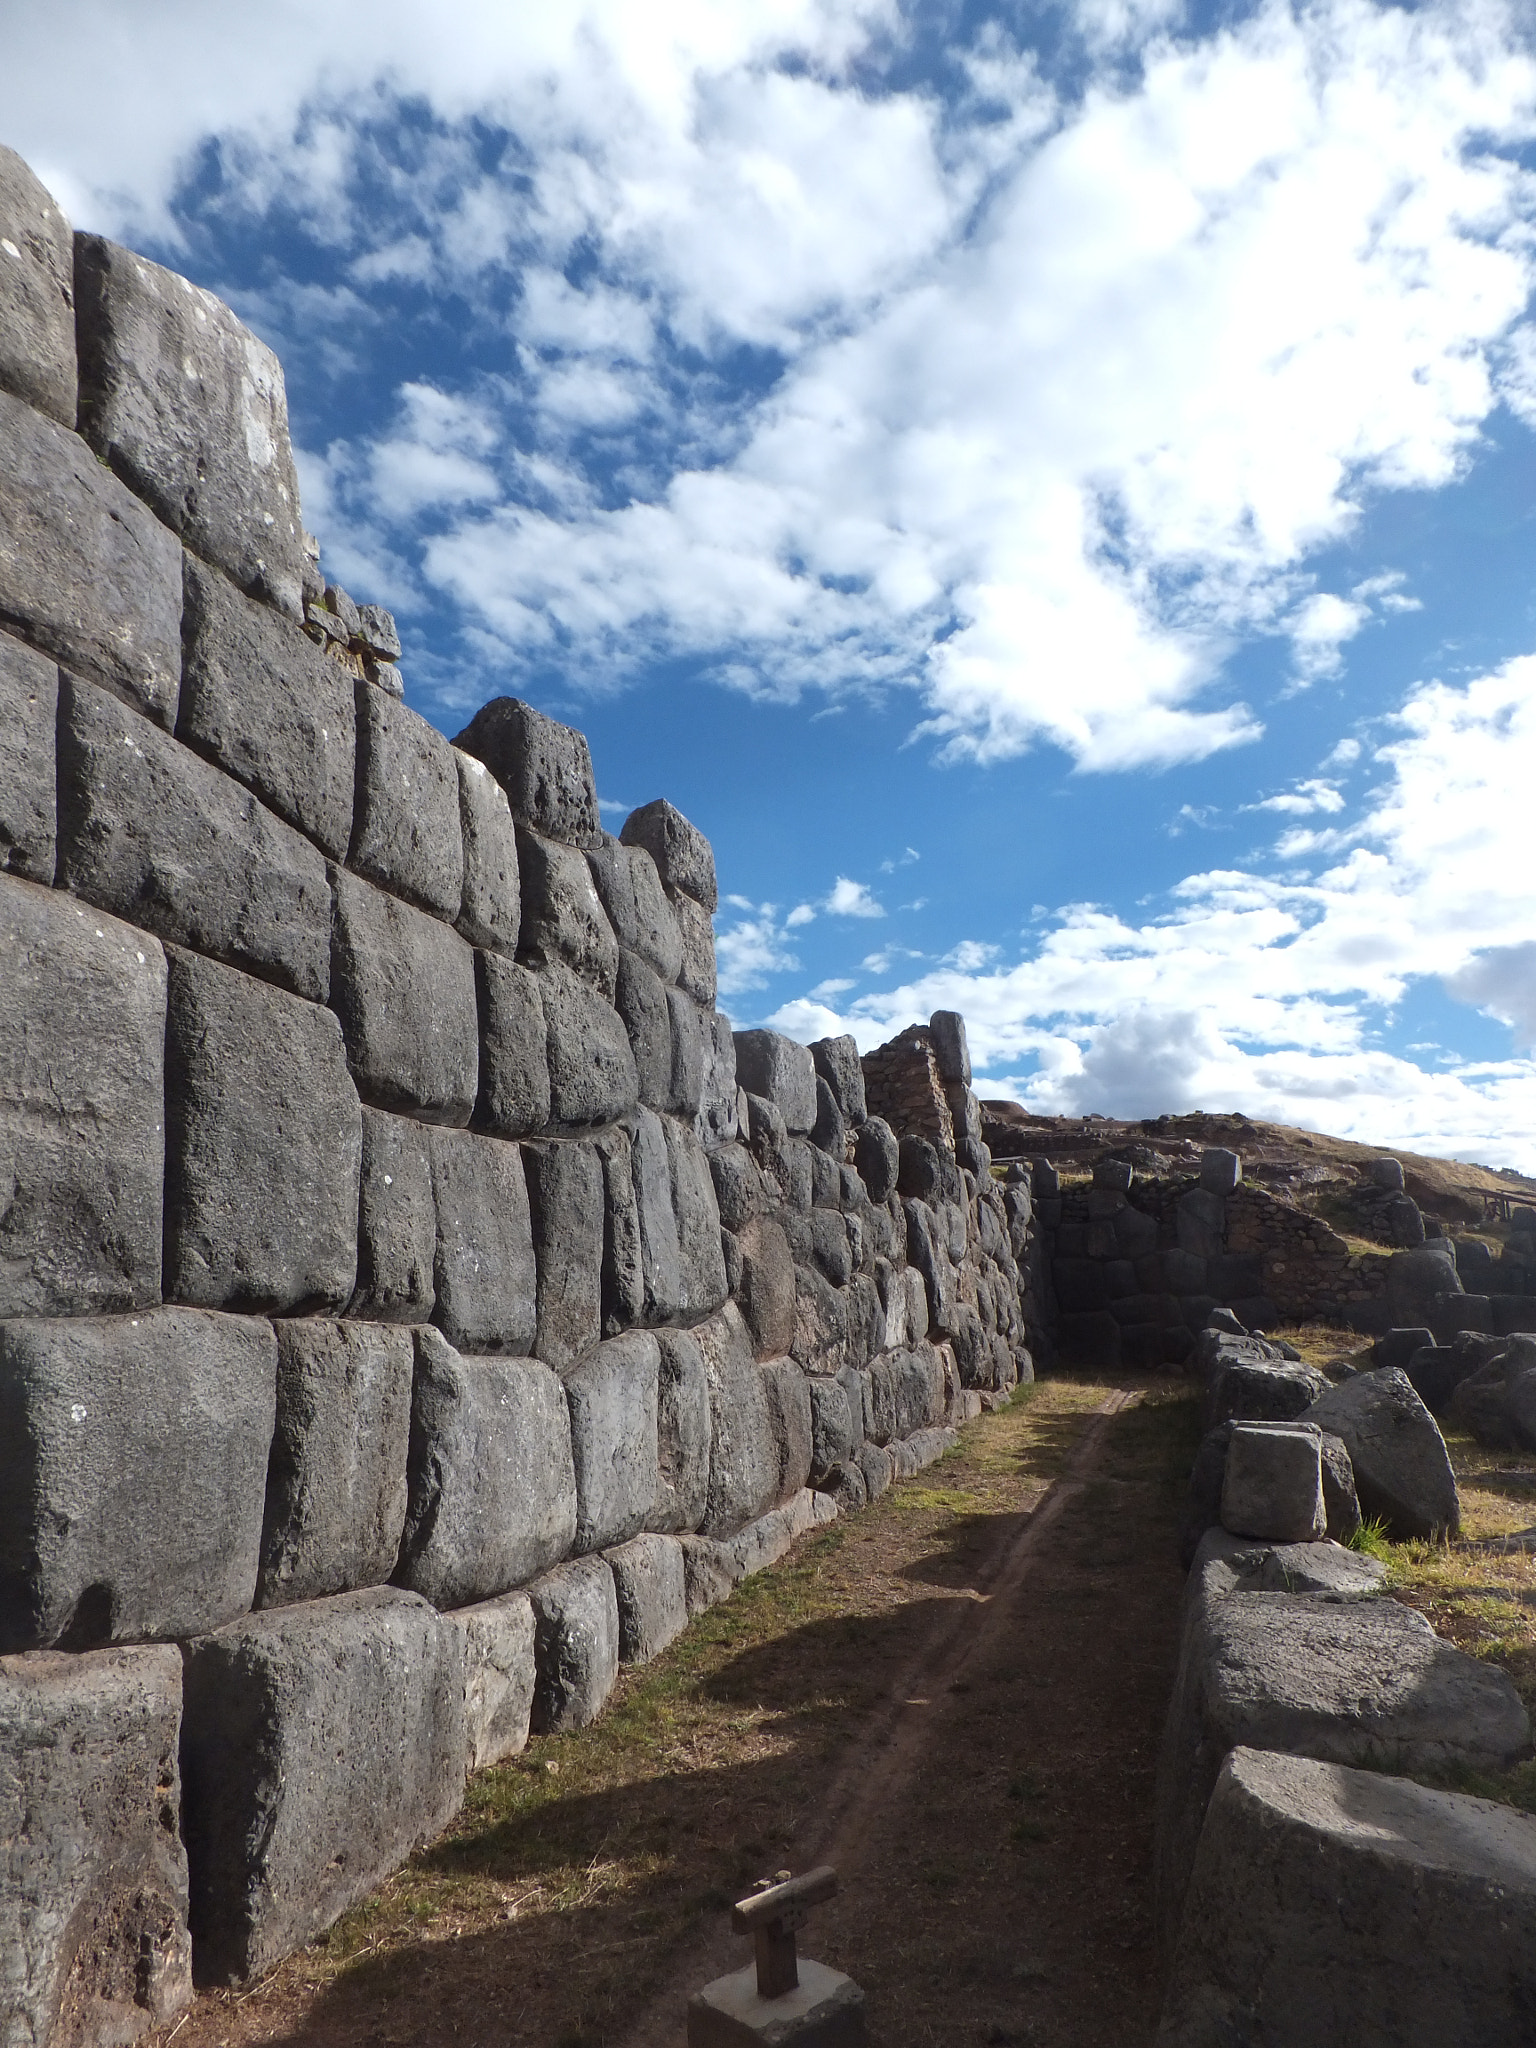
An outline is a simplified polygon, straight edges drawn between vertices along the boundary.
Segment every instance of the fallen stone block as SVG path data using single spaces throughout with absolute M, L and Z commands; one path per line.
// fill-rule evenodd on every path
M 386 1324 L 308 1319 L 276 1323 L 278 1351 L 276 1426 L 270 1454 L 256 1606 L 267 1608 L 387 1583 L 395 1568 L 405 1516 L 414 1352 L 410 1331 Z
M 1224 1528 L 1237 1535 L 1283 1543 L 1313 1543 L 1324 1537 L 1327 1518 L 1323 1501 L 1319 1436 L 1310 1430 L 1240 1423 L 1235 1424 L 1228 1445 L 1220 1512 Z
M 669 893 L 679 892 L 712 914 L 718 907 L 718 891 L 713 853 L 706 836 L 665 799 L 658 799 L 632 812 L 622 827 L 621 840 L 627 846 L 643 848 L 651 855 L 661 880 Z
M 1528 2040 L 1536 1986 L 1536 1820 L 1509 1807 L 1327 1762 L 1263 1753 L 1241 1746 L 1227 1759 L 1209 1806 L 1157 2039 L 1160 2048 L 1218 2048 L 1237 2039 L 1293 2048 L 1375 2039 L 1406 2048 L 1514 2048 Z
M 478 1023 L 473 950 L 446 924 L 410 906 L 339 867 L 329 870 L 334 896 L 331 1001 L 345 1036 L 348 1061 L 360 1095 L 374 1106 L 409 1114 L 428 1123 L 467 1124 L 478 1094 Z
M 625 1027 L 616 1010 L 593 985 L 562 962 L 542 967 L 537 978 L 544 1013 L 552 1121 L 565 1126 L 594 1126 L 615 1122 L 635 1109 L 638 1102 L 638 1076 Z
M 0 1873 L 0 2016 L 7 2044 L 126 2044 L 170 2022 L 192 2002 L 186 1854 L 181 1843 L 178 1747 L 182 1699 L 181 1657 L 174 1646 L 0 1658 L 0 1781 L 6 1788 Z
M 647 1332 L 631 1331 L 608 1341 L 565 1375 L 565 1393 L 569 1405 L 577 1498 L 576 1551 L 585 1553 L 621 1543 L 642 1531 L 655 1501 L 659 1474 L 657 1424 L 660 1353 L 656 1338 Z
M 806 1135 L 816 1123 L 816 1073 L 810 1050 L 781 1034 L 761 1029 L 733 1033 L 738 1083 L 750 1093 L 772 1103 L 790 1134 Z
M 589 1725 L 601 1711 L 617 1677 L 619 1658 L 619 1619 L 613 1571 L 601 1557 L 584 1557 L 564 1563 L 528 1588 L 535 1619 L 536 1680 L 531 1724 L 536 1733 L 549 1734 Z
M 503 697 L 484 705 L 452 744 L 485 763 L 505 791 L 515 821 L 544 836 L 586 849 L 601 844 L 598 807 L 588 742 L 582 733 L 561 724 L 520 700 Z
M 0 868 L 48 887 L 54 882 L 57 784 L 55 735 L 59 680 L 58 666 L 7 634 L 0 634 Z M 0 350 L 3 346 L 4 309 L 0 300 Z M 0 154 L 0 187 L 4 184 L 5 158 Z
M 1506 1338 L 1486 1338 L 1483 1343 L 1492 1355 L 1456 1381 L 1448 1409 L 1457 1423 L 1466 1428 L 1486 1446 L 1527 1450 L 1536 1444 L 1536 1335 L 1517 1334 Z M 1467 1363 L 1475 1355 L 1468 1346 Z
M 1254 1542 L 1217 1527 L 1208 1530 L 1196 1551 L 1186 1592 L 1186 1605 L 1197 1600 L 1207 1603 L 1235 1592 L 1315 1593 L 1343 1602 L 1376 1597 L 1386 1589 L 1386 1567 L 1373 1556 L 1356 1553 L 1331 1540 L 1296 1542 Z
M 665 983 L 675 983 L 682 964 L 682 938 L 678 922 L 650 852 L 643 845 L 630 846 L 604 833 L 600 844 L 587 853 L 601 903 L 621 946 L 634 954 Z
M 359 1214 L 358 1279 L 347 1314 L 375 1322 L 424 1323 L 430 1319 L 435 1303 L 434 1269 L 437 1237 L 437 1216 L 427 1132 L 420 1124 L 365 1107 L 361 1111 L 363 1133 Z
M 459 776 L 454 751 L 436 729 L 402 702 L 362 681 L 356 691 L 357 769 L 356 802 L 349 862 L 356 871 L 427 912 L 455 922 L 461 913 L 465 876 Z
M 77 369 L 75 340 L 72 229 L 62 210 L 26 163 L 10 149 L 0 149 L 0 219 L 5 222 L 7 264 L 0 271 L 0 387 L 71 430 L 77 414 Z
M 535 1625 L 531 1600 L 525 1592 L 518 1592 L 459 1609 L 443 1618 L 461 1634 L 463 1644 L 464 1702 L 469 1768 L 479 1771 L 525 1749 L 528 1738 L 535 1681 Z
M 656 1657 L 685 1629 L 689 1618 L 683 1550 L 675 1536 L 643 1533 L 604 1554 L 613 1574 L 618 1614 L 620 1660 L 625 1663 L 645 1663 Z
M 693 1332 L 703 1359 L 710 1404 L 711 1429 L 708 1496 L 700 1527 L 705 1535 L 726 1535 L 772 1506 L 779 1481 L 779 1459 L 762 1372 L 752 1354 L 751 1343 L 738 1309 L 730 1303 Z
M 505 792 L 482 762 L 457 749 L 451 751 L 458 778 L 460 831 L 463 851 L 463 889 L 456 922 L 457 929 L 471 944 L 512 956 L 518 945 L 521 915 L 520 875 L 515 830 Z
M 1330 1388 L 1325 1375 L 1311 1367 L 1281 1363 L 1258 1363 L 1236 1360 L 1222 1363 L 1209 1378 L 1206 1405 L 1206 1428 L 1212 1428 L 1225 1421 L 1291 1421 L 1305 1414 Z
M 1459 1496 L 1444 1441 L 1431 1415 L 1401 1371 L 1390 1369 L 1360 1374 L 1325 1394 L 1306 1411 L 1306 1419 L 1342 1439 L 1348 1451 L 1363 1513 L 1383 1518 L 1398 1537 L 1428 1537 L 1460 1529 Z
M 0 1225 L 0 1316 L 99 1313 L 157 1302 L 161 1293 L 166 963 L 158 942 L 51 889 L 0 875 L 0 953 L 6 961 L 7 1029 L 0 1047 L 0 1150 L 6 1162 Z
M 468 1760 L 462 1633 L 421 1599 L 395 1589 L 375 1588 L 250 1617 L 187 1645 L 182 1760 L 196 1977 L 202 1986 L 248 1983 L 328 1926 L 448 1823 L 461 1802 Z

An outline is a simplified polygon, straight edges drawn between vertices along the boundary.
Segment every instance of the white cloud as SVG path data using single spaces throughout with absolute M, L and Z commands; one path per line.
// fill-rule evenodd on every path
M 1342 812 L 1345 807 L 1345 798 L 1335 784 L 1319 778 L 1299 782 L 1293 790 L 1264 799 L 1244 808 L 1303 816 L 1320 812 L 1334 814 Z
M 820 1002 L 828 1002 L 837 996 L 848 992 L 856 986 L 855 981 L 845 978 L 834 977 L 823 981 L 810 991 L 811 999 Z
M 1468 964 L 1445 978 L 1448 991 L 1462 1001 L 1474 1003 L 1493 1017 L 1510 1026 L 1522 1051 L 1536 1050 L 1536 942 L 1528 940 L 1505 946 L 1492 946 L 1480 951 Z
M 885 916 L 885 909 L 872 895 L 866 885 L 839 875 L 823 906 L 827 914 L 864 919 L 873 919 Z
M 785 921 L 787 928 L 792 929 L 803 927 L 815 921 L 816 911 L 812 905 L 802 902 L 794 907 L 789 913 Z
M 754 905 L 740 897 L 729 897 L 727 903 L 748 913 L 716 933 L 717 983 L 722 998 L 763 987 L 772 974 L 797 971 L 800 962 L 787 943 L 788 927 L 779 925 L 777 907 L 771 904 Z
M 1337 674 L 1343 666 L 1340 648 L 1357 634 L 1370 617 L 1369 606 L 1322 592 L 1306 600 L 1287 622 L 1297 673 L 1308 681 Z

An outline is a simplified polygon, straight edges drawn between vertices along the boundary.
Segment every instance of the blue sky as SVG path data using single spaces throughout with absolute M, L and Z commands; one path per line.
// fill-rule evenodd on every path
M 397 611 L 411 702 L 451 735 L 484 697 L 513 690 L 588 731 L 609 816 L 665 792 L 711 834 L 720 866 L 722 1001 L 737 1021 L 878 1041 L 939 1004 L 964 1009 L 985 1086 L 1056 1112 L 1230 1109 L 1536 1171 L 1536 593 L 1536 65 L 1530 11 L 1483 4 L 1182 7 L 1174 0 L 900 6 L 893 0 L 695 0 L 441 9 L 332 0 L 225 11 L 186 1 L 60 0 L 9 25 L 0 127 L 82 225 L 120 236 L 225 295 L 283 356 L 307 510 L 332 577 Z

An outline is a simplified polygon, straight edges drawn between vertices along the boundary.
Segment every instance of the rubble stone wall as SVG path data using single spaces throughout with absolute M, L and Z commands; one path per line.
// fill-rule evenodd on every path
M 1030 1192 L 992 1183 L 958 1017 L 936 1016 L 920 1035 L 938 1109 L 916 1129 L 886 1094 L 874 1115 L 852 1039 L 803 1048 L 769 1032 L 735 1032 L 715 1001 L 715 863 L 706 837 L 661 799 L 604 832 L 585 738 L 511 698 L 488 703 L 452 744 L 403 702 L 394 621 L 324 582 L 301 522 L 280 364 L 223 304 L 151 262 L 71 228 L 23 163 L 0 150 L 0 962 L 8 1018 L 0 1080 L 0 2042 L 120 2044 L 176 2015 L 194 1984 L 246 1982 L 319 1931 L 453 1815 L 468 1771 L 599 1713 L 621 1663 L 646 1658 L 802 1531 L 866 1500 L 943 1450 L 953 1426 L 1029 1373 Z

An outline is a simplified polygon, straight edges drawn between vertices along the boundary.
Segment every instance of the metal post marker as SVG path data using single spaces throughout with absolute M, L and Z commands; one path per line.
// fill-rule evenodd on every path
M 759 1882 L 752 1894 L 732 1907 L 732 1928 L 753 1938 L 756 1964 L 715 1981 L 689 2001 L 687 2048 L 865 2048 L 864 1995 L 851 1979 L 797 1954 L 796 1933 L 806 1924 L 811 1908 L 833 1897 L 839 1888 L 835 1869 L 824 1865 L 796 1878 L 786 1871 Z

